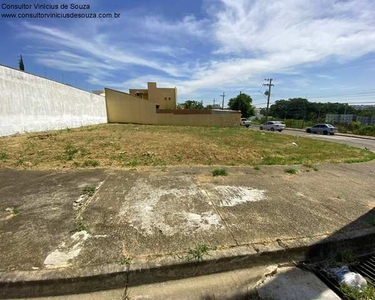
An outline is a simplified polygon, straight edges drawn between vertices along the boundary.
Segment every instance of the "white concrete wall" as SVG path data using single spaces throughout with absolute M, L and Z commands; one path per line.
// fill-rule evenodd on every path
M 33 132 L 77 127 L 94 124 L 107 123 L 107 115 L 106 110 L 105 97 L 100 96 L 49 80 L 6 67 L 0 65 L 0 136 L 4 136 L 24 132 Z

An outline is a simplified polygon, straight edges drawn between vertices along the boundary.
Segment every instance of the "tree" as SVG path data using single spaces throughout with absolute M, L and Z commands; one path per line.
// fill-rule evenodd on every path
M 230 109 L 235 110 L 240 110 L 242 115 L 242 117 L 247 118 L 247 117 L 255 115 L 254 107 L 250 104 L 252 104 L 252 98 L 248 95 L 244 93 L 240 93 L 237 97 L 233 98 L 230 99 L 228 104 L 229 104 Z
M 204 109 L 203 103 L 201 102 L 196 101 L 192 100 L 188 100 L 184 102 L 183 105 L 185 109 L 195 110 L 199 110 Z
M 26 70 L 24 69 L 24 65 L 22 55 L 20 55 L 19 65 L 19 69 L 22 71 Z

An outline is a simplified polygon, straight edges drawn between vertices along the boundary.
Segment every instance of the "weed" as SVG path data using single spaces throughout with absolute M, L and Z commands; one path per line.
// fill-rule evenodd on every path
M 338 252 L 333 255 L 330 260 L 330 265 L 333 266 L 340 266 L 349 265 L 357 263 L 357 259 L 356 258 L 351 250 L 347 250 L 339 252 Z
M 224 169 L 214 169 L 212 172 L 212 174 L 214 177 L 219 176 L 224 176 L 228 175 L 227 171 Z
M 292 174 L 297 174 L 297 170 L 293 168 L 291 168 L 283 170 L 287 173 Z
M 6 160 L 9 156 L 7 152 L 0 152 L 0 160 Z
M 82 189 L 84 190 L 82 191 L 84 195 L 93 196 L 95 192 L 96 188 L 93 186 L 86 186 Z
M 95 160 L 86 160 L 83 162 L 83 166 L 88 167 L 95 167 L 99 166 L 99 162 Z
M 196 248 L 191 249 L 186 253 L 185 258 L 186 261 L 194 260 L 197 261 L 202 261 L 204 256 L 208 255 L 209 249 L 208 245 L 201 243 L 198 242 L 195 247 Z
M 16 166 L 20 166 L 24 164 L 25 160 L 24 158 L 19 158 L 16 163 Z
M 313 169 L 314 171 L 318 171 L 320 170 L 316 167 L 314 167 Z
M 346 299 L 365 300 L 371 300 L 375 299 L 375 286 L 372 284 L 368 282 L 367 286 L 361 289 L 357 289 L 349 286 L 343 283 L 340 287 L 341 292 L 345 295 Z
M 260 170 L 260 167 L 259 166 L 255 166 L 254 169 L 255 170 Z
M 340 200 L 342 198 L 338 195 L 335 197 Z
M 73 145 L 71 144 L 67 144 L 69 145 L 66 145 L 65 149 L 66 159 L 68 160 L 72 160 L 74 157 L 77 152 L 78 154 L 78 149 Z
M 132 258 L 129 256 L 123 255 L 121 259 L 120 260 L 120 264 L 123 265 L 129 266 L 131 262 Z
M 183 156 L 179 154 L 175 154 L 175 157 L 178 162 L 181 162 L 183 158 Z
M 141 163 L 137 160 L 133 160 L 129 161 L 125 164 L 133 167 L 134 167 L 140 164 Z
M 84 231 L 89 232 L 88 227 L 81 221 L 80 221 L 76 223 L 76 227 L 70 232 L 72 233 Z
M 10 208 L 6 208 L 5 211 L 9 213 L 9 214 L 16 215 L 20 213 L 20 210 L 16 207 L 8 207 Z
M 66 132 L 70 132 L 71 130 L 68 126 L 66 129 Z

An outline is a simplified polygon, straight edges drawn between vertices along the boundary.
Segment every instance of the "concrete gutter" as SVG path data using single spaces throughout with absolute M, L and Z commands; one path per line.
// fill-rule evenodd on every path
M 49 296 L 84 293 L 149 284 L 210 274 L 271 264 L 284 264 L 293 263 L 305 260 L 319 260 L 326 259 L 337 251 L 350 249 L 357 253 L 365 254 L 373 252 L 375 248 L 375 228 L 369 228 L 336 235 L 319 236 L 299 239 L 279 240 L 267 243 L 261 243 L 237 246 L 229 249 L 210 251 L 208 256 L 201 261 L 187 261 L 183 259 L 183 253 L 158 257 L 149 258 L 141 260 L 132 261 L 129 267 L 118 264 L 111 264 L 100 266 L 93 266 L 81 268 L 68 268 L 48 270 L 4 272 L 0 273 L 0 299 L 5 299 L 42 296 Z
M 355 138 L 371 140 L 375 140 L 375 137 L 369 136 L 357 135 L 353 134 L 339 133 L 335 133 L 335 135 L 340 136 L 351 137 Z M 305 132 L 305 130 L 304 129 L 292 128 L 286 127 L 286 130 L 295 131 Z

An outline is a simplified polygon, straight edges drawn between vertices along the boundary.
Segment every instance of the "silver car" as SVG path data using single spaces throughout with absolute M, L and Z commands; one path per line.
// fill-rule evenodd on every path
M 285 129 L 285 124 L 279 121 L 269 121 L 261 125 L 260 126 L 260 130 L 261 130 L 265 129 L 263 130 L 277 131 L 281 132 L 282 131 Z
M 330 124 L 317 124 L 312 127 L 310 127 L 306 128 L 306 132 L 309 133 L 323 133 L 324 135 L 331 134 L 329 135 L 334 135 L 335 132 L 337 132 L 337 128 Z

